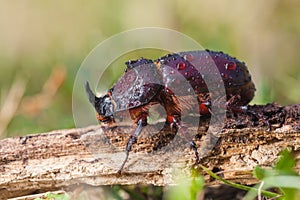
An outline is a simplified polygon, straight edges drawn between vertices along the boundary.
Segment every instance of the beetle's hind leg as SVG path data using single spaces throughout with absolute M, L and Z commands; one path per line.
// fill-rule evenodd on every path
M 267 131 L 270 131 L 272 127 L 272 126 L 269 120 L 265 118 L 262 114 L 249 109 L 249 106 L 247 105 L 236 105 L 235 102 L 236 98 L 240 98 L 239 94 L 229 99 L 226 104 L 227 109 L 233 113 L 240 114 L 238 113 L 246 114 L 250 115 L 255 118 L 255 120 L 259 121 L 261 119 L 266 124 L 267 128 L 266 132 Z
M 182 124 L 179 116 L 168 116 L 167 118 L 170 123 L 171 121 L 171 126 L 175 125 L 176 127 L 177 125 L 178 130 L 183 136 L 185 139 L 185 140 L 189 142 L 190 146 L 193 150 L 195 155 L 196 163 L 197 165 L 199 162 L 199 155 L 195 142 L 193 141 L 193 137 L 188 133 L 187 128 Z

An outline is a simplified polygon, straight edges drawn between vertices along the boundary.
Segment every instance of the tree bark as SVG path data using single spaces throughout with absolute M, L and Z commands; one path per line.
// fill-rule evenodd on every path
M 175 183 L 178 174 L 191 174 L 190 169 L 195 163 L 194 151 L 187 147 L 188 142 L 175 134 L 177 130 L 161 122 L 156 124 L 148 126 L 133 146 L 121 175 L 116 174 L 125 157 L 124 149 L 133 129 L 130 125 L 123 125 L 106 127 L 94 126 L 79 129 L 61 130 L 56 130 L 52 132 L 4 139 L 0 141 L 0 200 L 29 194 L 70 188 L 82 184 L 93 186 L 123 184 L 152 184 L 162 186 Z M 208 125 L 209 117 L 201 117 L 199 127 L 186 126 L 189 133 L 199 133 L 193 138 L 200 154 L 200 163 L 217 172 L 224 178 L 231 181 L 250 185 L 258 182 L 253 176 L 251 172 L 256 165 L 267 167 L 272 166 L 278 158 L 280 151 L 287 148 L 293 151 L 297 162 L 295 169 L 299 174 L 300 168 L 300 105 L 282 106 L 275 104 L 270 104 L 263 106 L 249 106 L 251 112 L 236 114 L 228 114 L 224 124 L 222 130 L 211 135 L 206 132 Z M 208 184 L 216 184 L 217 182 L 204 174 Z M 194 120 L 196 116 L 192 116 L 185 121 Z M 268 123 L 272 131 L 268 131 Z

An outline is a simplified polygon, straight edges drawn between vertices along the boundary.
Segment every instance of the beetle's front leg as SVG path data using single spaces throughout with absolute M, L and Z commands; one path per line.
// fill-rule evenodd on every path
M 134 132 L 130 137 L 127 143 L 125 151 L 126 155 L 125 159 L 124 160 L 117 173 L 120 174 L 121 174 L 122 170 L 128 159 L 129 155 L 129 153 L 131 150 L 132 145 L 135 143 L 138 137 L 141 133 L 143 129 L 147 124 L 147 117 L 148 113 L 146 112 L 141 114 L 136 123 L 137 126 L 136 127 Z

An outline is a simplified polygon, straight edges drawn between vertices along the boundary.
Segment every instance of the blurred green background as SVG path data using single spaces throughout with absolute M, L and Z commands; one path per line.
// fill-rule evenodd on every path
M 50 130 L 74 127 L 72 112 L 72 92 L 74 79 L 82 61 L 93 48 L 102 41 L 113 35 L 129 29 L 150 26 L 169 28 L 183 33 L 193 38 L 205 48 L 223 51 L 247 63 L 257 88 L 256 96 L 252 103 L 262 104 L 275 101 L 283 105 L 300 103 L 300 68 L 297 62 L 299 57 L 300 35 L 300 1 L 295 0 L 279 1 L 234 1 L 230 0 L 218 1 L 185 1 L 181 0 L 151 1 L 127 1 L 105 0 L 99 1 L 67 0 L 63 1 L 51 0 L 36 1 L 32 0 L 19 1 L 15 0 L 8 1 L 0 0 L 0 79 L 1 83 L 0 94 L 0 127 L 1 137 L 49 131 Z M 120 66 L 120 70 L 124 71 L 124 66 Z

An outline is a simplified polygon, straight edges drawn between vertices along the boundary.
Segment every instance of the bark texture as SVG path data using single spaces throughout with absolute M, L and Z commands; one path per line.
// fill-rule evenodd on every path
M 190 174 L 190 168 L 194 165 L 195 159 L 194 152 L 187 146 L 188 142 L 177 134 L 175 134 L 177 130 L 161 122 L 147 127 L 134 145 L 121 175 L 116 174 L 125 156 L 124 150 L 132 129 L 131 125 L 123 125 L 107 127 L 93 126 L 79 129 L 57 130 L 51 132 L 20 137 L 7 138 L 0 141 L 0 199 L 4 199 L 26 195 L 71 188 L 80 184 L 93 186 L 121 184 L 151 184 L 163 186 L 174 183 L 178 174 Z M 201 164 L 221 174 L 225 179 L 249 185 L 257 182 L 250 171 L 257 165 L 268 167 L 272 166 L 278 158 L 280 151 L 287 148 L 293 151 L 297 161 L 296 170 L 300 172 L 300 105 L 282 106 L 274 103 L 262 106 L 250 106 L 248 114 L 228 114 L 221 131 L 215 132 L 211 131 L 207 132 L 209 117 L 201 117 L 198 127 L 186 125 L 188 133 L 197 133 L 194 139 L 201 157 Z M 216 181 L 205 175 L 208 184 L 217 184 Z M 183 121 L 197 120 L 196 116 L 191 116 Z M 269 122 L 272 131 L 267 131 Z

